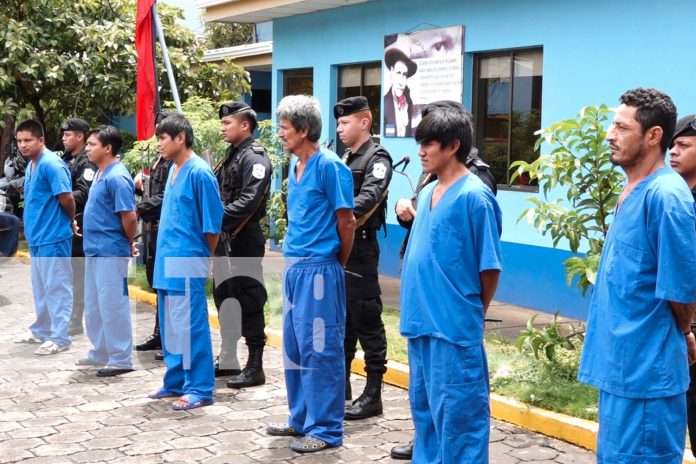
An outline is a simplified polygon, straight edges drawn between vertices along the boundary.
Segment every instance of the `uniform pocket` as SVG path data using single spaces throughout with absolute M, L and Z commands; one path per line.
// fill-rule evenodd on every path
M 490 421 L 490 409 L 486 379 L 482 378 L 475 381 L 463 384 L 453 384 L 443 386 L 443 435 L 444 439 L 443 448 L 449 451 L 443 453 L 443 464 L 456 462 L 477 463 L 487 462 Z
M 440 267 L 444 269 L 451 269 L 457 266 L 461 263 L 461 258 L 463 251 L 463 244 L 458 231 L 447 224 L 440 224 L 433 228 L 430 235 L 431 247 L 431 259 L 437 262 Z
M 620 241 L 616 240 L 612 243 L 612 248 L 608 254 L 607 271 L 607 275 L 618 296 L 622 298 L 630 299 L 634 297 L 640 283 L 640 278 L 645 277 L 646 265 L 646 252 L 626 244 Z

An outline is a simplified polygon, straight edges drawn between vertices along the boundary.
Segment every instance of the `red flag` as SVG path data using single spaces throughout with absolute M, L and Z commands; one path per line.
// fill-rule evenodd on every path
M 136 107 L 136 122 L 137 140 L 147 140 L 155 133 L 156 80 L 155 75 L 153 49 L 152 8 L 157 0 L 138 0 L 137 9 L 135 35 L 135 44 L 138 57 L 137 62 Z

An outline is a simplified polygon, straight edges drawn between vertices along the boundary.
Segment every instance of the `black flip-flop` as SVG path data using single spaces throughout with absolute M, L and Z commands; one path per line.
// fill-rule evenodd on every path
M 99 377 L 108 377 L 115 376 L 135 371 L 131 368 L 124 368 L 108 367 L 108 366 L 98 370 L 96 376 Z

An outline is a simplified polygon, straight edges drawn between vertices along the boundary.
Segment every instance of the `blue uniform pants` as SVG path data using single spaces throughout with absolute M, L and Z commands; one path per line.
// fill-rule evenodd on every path
M 85 257 L 84 297 L 86 333 L 93 347 L 88 353 L 88 359 L 105 366 L 124 368 L 132 368 L 132 327 L 127 285 L 127 272 L 129 257 Z
M 664 398 L 646 399 L 636 399 L 617 396 L 600 390 L 599 405 L 599 425 L 597 449 L 597 464 L 681 464 L 685 448 L 686 426 L 686 399 L 684 394 Z
M 416 464 L 451 464 L 456 463 L 479 464 L 488 463 L 488 454 L 490 419 L 489 390 L 487 361 L 484 346 L 462 347 L 429 335 L 408 339 L 409 369 L 409 396 L 415 431 L 413 457 L 412 461 Z
M 322 440 L 334 447 L 342 445 L 345 387 L 344 336 L 345 332 L 345 277 L 341 266 L 335 258 L 311 258 L 293 264 L 285 273 L 284 284 L 285 299 L 284 306 L 283 339 L 285 376 L 290 414 L 289 424 L 302 433 Z
M 67 332 L 68 326 L 72 311 L 72 271 L 70 262 L 72 238 L 55 243 L 30 247 L 31 263 L 31 277 L 36 316 L 36 320 L 29 328 L 38 339 L 53 341 L 56 345 L 63 347 L 72 344 Z
M 178 394 L 192 394 L 204 399 L 212 399 L 215 385 L 213 353 L 206 298 L 204 285 L 200 282 L 192 283 L 187 293 L 180 291 L 158 290 L 158 303 L 162 344 L 164 359 L 167 369 L 164 376 L 163 385 L 166 390 Z

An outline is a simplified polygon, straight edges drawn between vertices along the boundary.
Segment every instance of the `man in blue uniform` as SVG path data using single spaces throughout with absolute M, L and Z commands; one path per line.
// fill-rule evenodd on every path
M 691 191 L 695 201 L 696 199 L 696 113 L 681 118 L 677 123 L 670 147 L 670 166 L 683 177 Z M 696 420 L 696 364 L 691 364 L 689 370 L 690 382 L 687 394 L 687 421 L 692 454 L 696 457 Z M 695 325 L 693 321 L 691 326 L 693 331 Z
M 283 247 L 287 265 L 284 281 L 284 309 L 283 340 L 285 359 L 285 375 L 290 415 L 288 424 L 269 424 L 267 431 L 272 436 L 305 436 L 289 446 L 296 452 L 307 453 L 341 445 L 343 437 L 345 382 L 344 340 L 346 309 L 345 279 L 343 270 L 352 248 L 356 223 L 353 213 L 353 184 L 350 170 L 335 153 L 319 149 L 318 141 L 321 133 L 321 112 L 316 98 L 304 95 L 286 96 L 279 104 L 276 113 L 280 120 L 279 136 L 286 152 L 295 155 L 290 167 L 288 182 L 288 227 Z
M 407 230 L 400 251 L 400 257 L 403 259 L 408 243 L 414 219 L 416 215 L 417 199 L 421 191 L 432 182 L 437 181 L 437 174 L 423 171 L 421 175 L 412 198 L 401 198 L 396 202 L 395 210 L 399 224 Z M 472 146 L 465 162 L 467 169 L 473 174 L 477 175 L 482 182 L 496 195 L 497 187 L 495 179 L 490 172 L 490 167 L 478 157 L 478 149 Z M 429 113 L 445 107 L 460 112 L 469 122 L 471 127 L 472 116 L 461 103 L 449 100 L 441 100 L 429 104 L 421 111 L 421 119 Z M 402 460 L 411 460 L 413 451 L 413 440 L 407 444 L 394 446 L 390 452 L 391 458 Z M 438 298 L 433 303 L 438 304 Z
M 223 210 L 217 181 L 209 165 L 192 151 L 194 132 L 189 121 L 183 115 L 173 115 L 164 119 L 157 127 L 156 132 L 161 155 L 173 162 L 164 193 L 157 243 L 154 286 L 158 291 L 158 303 L 163 354 L 167 369 L 163 381 L 163 387 L 149 395 L 153 399 L 180 396 L 171 406 L 176 410 L 186 410 L 213 404 L 213 393 L 215 385 L 211 336 L 208 318 L 205 283 L 209 273 L 209 260 L 218 242 L 221 227 Z
M 400 325 L 401 334 L 408 339 L 409 363 L 409 395 L 415 430 L 413 461 L 421 463 L 487 463 L 490 420 L 487 364 L 483 340 L 485 313 L 495 293 L 501 268 L 501 212 L 491 190 L 466 168 L 466 158 L 471 148 L 472 133 L 469 121 L 460 111 L 444 108 L 428 114 L 423 118 L 415 132 L 416 141 L 420 144 L 419 156 L 425 172 L 437 174 L 438 181 L 425 187 L 418 198 L 418 214 L 415 218 L 403 265 L 401 293 L 402 309 Z
M 30 160 L 26 170 L 24 187 L 25 201 L 24 217 L 25 233 L 32 258 L 31 264 L 32 287 L 37 319 L 26 333 L 16 338 L 16 343 L 43 343 L 34 353 L 38 355 L 52 355 L 68 349 L 71 343 L 67 330 L 72 310 L 72 273 L 70 262 L 75 206 L 68 167 L 58 156 L 45 147 L 43 126 L 38 122 L 31 119 L 17 125 L 16 134 L 18 147 L 23 156 Z
M 117 156 L 122 144 L 122 136 L 114 126 L 100 126 L 89 132 L 86 148 L 90 161 L 98 167 L 85 207 L 83 226 L 85 262 L 85 323 L 88 337 L 93 345 L 86 358 L 77 361 L 78 365 L 103 366 L 96 374 L 101 377 L 120 375 L 132 371 L 132 328 L 127 287 L 127 272 L 129 257 L 135 253 L 133 243 L 137 225 L 134 194 L 134 185 L 129 173 Z
M 659 90 L 638 88 L 624 93 L 606 137 L 611 149 L 611 162 L 625 170 L 627 182 L 619 198 L 615 216 L 605 241 L 589 311 L 586 336 L 578 379 L 599 388 L 599 426 L 597 450 L 597 463 L 681 463 L 685 445 L 686 403 L 684 396 L 688 386 L 688 365 L 696 359 L 696 341 L 690 329 L 696 300 L 696 224 L 692 195 L 683 179 L 665 164 L 665 153 L 675 129 L 676 109 L 670 97 Z

